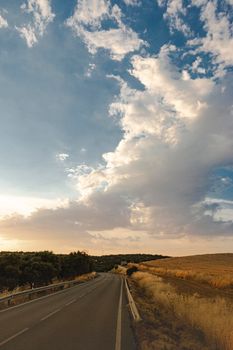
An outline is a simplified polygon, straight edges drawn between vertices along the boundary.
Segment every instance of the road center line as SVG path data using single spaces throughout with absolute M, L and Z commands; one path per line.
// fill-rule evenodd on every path
M 67 306 L 68 306 L 75 302 L 77 300 L 75 299 L 72 300 L 65 304 Z
M 58 309 L 50 313 L 41 319 L 41 321 L 43 321 L 47 319 L 58 312 L 61 311 L 61 308 Z
M 123 283 L 123 279 L 121 279 L 121 285 L 120 294 L 118 310 L 117 322 L 116 335 L 115 350 L 121 350 L 121 332 L 122 314 L 122 301 Z
M 1 342 L 0 345 L 1 346 L 12 340 L 18 336 L 24 333 L 30 329 L 28 328 L 26 328 L 18 332 L 12 336 Z

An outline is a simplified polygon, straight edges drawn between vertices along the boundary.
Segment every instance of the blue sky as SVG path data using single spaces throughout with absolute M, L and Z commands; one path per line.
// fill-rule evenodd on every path
M 86 250 L 91 253 L 134 252 L 158 252 L 175 255 L 229 251 L 233 250 L 233 133 L 232 82 L 233 51 L 232 0 L 219 1 L 193 0 L 144 0 L 72 0 L 63 2 L 52 0 L 16 0 L 12 2 L 2 0 L 0 10 L 0 110 L 0 249 L 52 249 L 56 251 Z

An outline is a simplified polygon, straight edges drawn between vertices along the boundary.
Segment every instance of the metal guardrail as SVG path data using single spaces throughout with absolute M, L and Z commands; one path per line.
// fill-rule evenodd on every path
M 7 296 L 3 297 L 0 298 L 0 304 L 4 302 L 7 302 L 7 305 L 10 306 L 12 301 L 18 297 L 23 296 L 28 296 L 30 301 L 33 294 L 40 293 L 41 293 L 48 290 L 54 290 L 54 292 L 60 290 L 65 289 L 65 286 L 69 286 L 67 287 L 69 288 L 77 284 L 83 283 L 77 280 L 73 280 L 71 281 L 61 282 L 56 284 L 52 284 L 47 286 L 42 287 L 34 288 L 27 290 L 19 292 L 14 293 Z
M 136 305 L 131 293 L 129 289 L 128 283 L 126 277 L 125 280 L 125 284 L 127 296 L 129 303 L 130 309 L 134 320 L 138 322 L 139 320 L 140 322 L 141 318 Z

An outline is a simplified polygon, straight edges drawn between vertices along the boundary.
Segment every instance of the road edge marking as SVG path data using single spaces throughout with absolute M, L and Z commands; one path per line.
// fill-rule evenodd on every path
M 4 345 L 18 336 L 24 333 L 30 329 L 28 328 L 24 328 L 24 329 L 18 332 L 12 336 L 6 339 L 0 343 L 0 347 Z
M 115 350 L 121 350 L 121 335 L 122 317 L 122 304 L 123 286 L 123 281 L 121 277 L 121 284 L 120 295 L 118 309 L 117 323 L 116 334 Z

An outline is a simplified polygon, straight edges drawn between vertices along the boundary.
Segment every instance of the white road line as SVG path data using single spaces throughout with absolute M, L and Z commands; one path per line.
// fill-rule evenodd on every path
M 121 335 L 122 311 L 122 299 L 123 285 L 123 281 L 121 278 L 121 285 L 120 294 L 118 310 L 117 325 L 116 331 L 116 335 L 115 350 L 121 350 Z
M 41 321 L 43 321 L 47 319 L 55 314 L 60 311 L 61 311 L 61 308 L 58 309 L 50 313 L 42 318 L 41 317 Z
M 68 306 L 75 302 L 77 300 L 75 299 L 72 300 L 65 304 L 67 306 Z
M 1 342 L 0 345 L 1 346 L 7 343 L 15 338 L 20 335 L 24 333 L 30 329 L 28 328 L 26 328 L 18 332 L 12 336 Z

